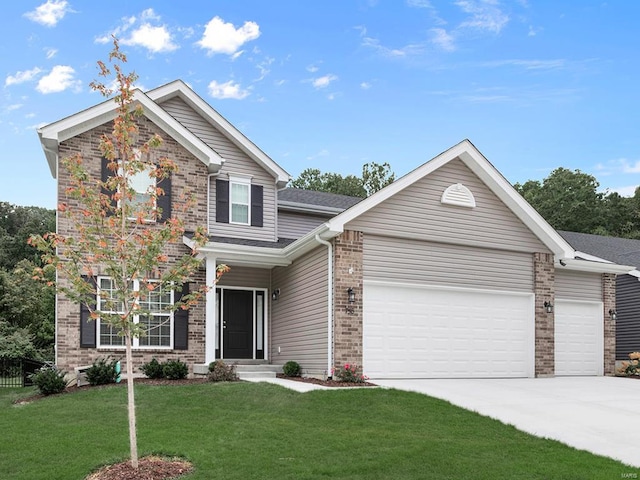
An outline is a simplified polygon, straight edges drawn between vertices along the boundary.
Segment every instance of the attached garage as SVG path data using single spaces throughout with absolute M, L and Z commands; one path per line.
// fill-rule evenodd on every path
M 364 282 L 363 340 L 363 370 L 372 378 L 487 378 L 530 377 L 534 376 L 534 294 L 486 290 L 408 285 L 374 282 Z

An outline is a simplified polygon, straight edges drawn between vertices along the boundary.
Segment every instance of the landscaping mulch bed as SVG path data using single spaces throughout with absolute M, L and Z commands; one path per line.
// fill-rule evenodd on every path
M 193 467 L 190 463 L 179 459 L 170 459 L 152 456 L 139 459 L 139 467 L 136 471 L 128 460 L 117 464 L 106 466 L 86 477 L 85 480 L 168 480 L 178 478 L 192 471 Z
M 376 384 L 369 382 L 345 382 L 337 380 L 323 380 L 315 378 L 307 377 L 290 377 L 283 374 L 277 374 L 277 378 L 280 378 L 288 380 L 314 384 L 330 387 L 368 387 L 377 386 Z

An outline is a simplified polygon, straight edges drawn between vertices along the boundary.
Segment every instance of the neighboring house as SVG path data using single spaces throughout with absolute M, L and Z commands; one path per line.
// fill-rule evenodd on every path
M 560 231 L 559 233 L 576 249 L 589 254 L 612 262 L 635 266 L 637 268 L 625 275 L 618 275 L 616 282 L 616 361 L 629 360 L 628 353 L 640 351 L 640 240 L 620 238 L 572 232 Z
M 135 360 L 179 358 L 193 366 L 206 364 L 216 359 L 281 364 L 291 359 L 300 363 L 306 375 L 329 376 L 335 365 L 357 364 L 372 378 L 501 377 L 613 374 L 615 359 L 615 329 L 608 311 L 615 308 L 615 275 L 633 268 L 581 257 L 512 187 L 467 139 L 364 200 L 285 188 L 289 175 L 180 80 L 144 93 L 136 90 L 135 97 L 144 110 L 140 131 L 160 134 L 165 140 L 158 154 L 175 159 L 180 169 L 163 189 L 169 193 L 168 204 L 185 191 L 193 192 L 198 203 L 185 219 L 189 230 L 206 223 L 210 241 L 201 251 L 204 269 L 192 279 L 193 284 L 212 283 L 217 265 L 224 263 L 232 268 L 197 308 L 169 317 L 169 329 L 136 341 Z M 100 134 L 111 130 L 116 104 L 108 101 L 38 129 L 52 174 L 58 178 L 58 196 L 64 201 L 67 174 L 57 169 L 59 159 L 80 151 L 96 176 L 101 174 L 101 159 L 97 147 Z M 86 311 L 61 296 L 57 300 L 56 360 L 65 370 L 92 362 L 96 357 L 121 354 L 120 340 L 103 324 L 85 321 Z M 172 246 L 174 255 L 187 252 L 192 240 L 186 234 L 183 245 Z M 58 230 L 69 235 L 70 226 L 60 216 Z M 98 288 L 108 288 L 110 279 L 98 276 Z

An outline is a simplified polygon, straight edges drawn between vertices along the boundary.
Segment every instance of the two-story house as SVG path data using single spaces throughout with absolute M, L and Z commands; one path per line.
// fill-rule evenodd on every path
M 615 309 L 615 275 L 632 269 L 577 252 L 541 218 L 467 139 L 459 143 L 363 201 L 354 198 L 286 188 L 290 175 L 180 80 L 144 93 L 136 90 L 135 99 L 145 111 L 138 123 L 142 133 L 157 133 L 165 140 L 157 154 L 172 158 L 180 168 L 163 187 L 167 193 L 165 210 L 171 212 L 171 200 L 188 191 L 196 196 L 197 206 L 184 217 L 189 230 L 207 224 L 210 242 L 200 250 L 203 267 L 192 283 L 213 282 L 217 264 L 226 263 L 231 269 L 198 307 L 172 315 L 162 333 L 135 341 L 136 360 L 180 358 L 192 367 L 218 359 L 281 364 L 291 359 L 300 363 L 306 375 L 329 376 L 334 366 L 352 362 L 372 378 L 517 377 L 612 374 L 615 362 L 615 323 L 608 312 Z M 52 174 L 58 181 L 58 198 L 64 201 L 67 173 L 58 168 L 60 159 L 79 151 L 97 176 L 103 175 L 98 144 L 101 133 L 111 131 L 116 105 L 110 100 L 37 130 Z M 100 356 L 121 354 L 120 340 L 100 321 L 86 321 L 86 310 L 61 296 L 57 297 L 56 362 L 65 369 L 87 364 Z M 173 246 L 176 254 L 190 251 L 191 239 L 186 234 L 182 245 Z M 68 235 L 70 226 L 59 218 L 58 230 Z M 110 279 L 99 277 L 99 288 L 108 288 Z

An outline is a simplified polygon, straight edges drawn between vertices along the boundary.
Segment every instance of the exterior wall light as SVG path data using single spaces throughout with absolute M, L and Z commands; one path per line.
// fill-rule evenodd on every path
M 553 303 L 549 301 L 545 301 L 544 304 L 544 308 L 546 309 L 546 313 L 550 314 L 553 313 L 554 307 Z
M 279 299 L 280 293 L 280 289 L 273 289 L 271 297 L 273 301 L 277 301 Z
M 348 303 L 352 304 L 355 303 L 355 292 L 353 288 L 351 287 L 350 286 L 347 290 L 348 296 Z
M 609 312 L 609 314 L 612 320 L 615 321 L 616 321 L 617 317 L 617 311 L 614 309 L 610 309 Z

